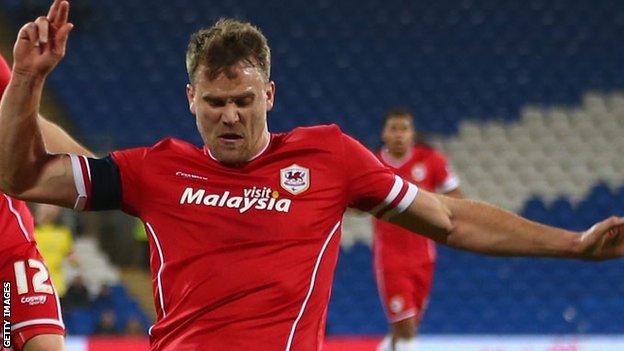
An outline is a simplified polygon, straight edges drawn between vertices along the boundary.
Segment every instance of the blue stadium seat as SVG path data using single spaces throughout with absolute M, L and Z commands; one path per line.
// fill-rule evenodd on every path
M 430 6 L 394 1 L 386 2 L 382 12 L 371 0 L 356 3 L 360 11 L 349 11 L 355 4 L 325 7 L 322 2 L 288 7 L 262 6 L 251 0 L 242 1 L 235 6 L 229 3 L 210 4 L 156 0 L 147 8 L 139 1 L 91 2 L 92 14 L 74 34 L 67 58 L 51 79 L 83 134 L 87 136 L 102 134 L 102 126 L 112 123 L 106 130 L 129 130 L 125 133 L 115 133 L 111 141 L 98 143 L 101 148 L 134 146 L 153 142 L 170 133 L 199 142 L 192 127 L 181 129 L 180 120 L 187 118 L 183 89 L 186 82 L 183 53 L 189 32 L 219 17 L 228 16 L 252 20 L 262 26 L 273 45 L 274 77 L 280 87 L 272 123 L 274 130 L 284 130 L 296 125 L 333 121 L 340 115 L 343 128 L 371 146 L 379 144 L 376 128 L 381 122 L 383 110 L 393 105 L 405 106 L 416 112 L 419 127 L 426 132 L 454 133 L 462 120 L 467 118 L 515 120 L 522 105 L 573 103 L 586 90 L 597 88 L 605 90 L 624 85 L 623 52 L 615 50 L 605 54 L 604 47 L 618 47 L 623 24 L 617 18 L 624 5 L 613 1 L 596 4 L 589 0 L 576 1 L 563 7 L 549 1 L 529 6 L 500 5 L 490 0 L 459 7 L 447 2 Z M 21 10 L 20 1 L 5 1 L 1 5 L 15 14 Z M 315 16 L 293 16 L 294 13 L 320 14 Z M 98 104 L 110 106 L 110 110 L 96 108 Z M 369 103 L 372 99 L 379 102 L 373 108 Z M 93 95 L 87 99 L 74 99 L 86 95 Z
M 95 331 L 96 325 L 96 317 L 93 311 L 86 309 L 75 309 L 70 311 L 64 316 L 64 320 L 68 333 L 74 335 L 91 335 Z

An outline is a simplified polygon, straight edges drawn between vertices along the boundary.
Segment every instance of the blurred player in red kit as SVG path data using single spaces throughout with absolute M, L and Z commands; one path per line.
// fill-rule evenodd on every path
M 150 350 L 294 350 L 301 351 L 320 350 L 324 336 L 325 318 L 339 246 L 342 216 L 347 207 L 357 208 L 448 245 L 466 250 L 499 255 L 522 255 L 603 259 L 623 256 L 624 219 L 611 217 L 580 234 L 532 222 L 486 204 L 436 195 L 398 177 L 363 146 L 334 125 L 298 128 L 286 133 L 269 133 L 266 116 L 273 107 L 276 85 L 270 78 L 270 52 L 266 38 L 255 26 L 236 20 L 221 20 L 191 36 L 186 59 L 189 81 L 186 98 L 205 146 L 197 147 L 184 141 L 168 138 L 153 146 L 117 151 L 102 159 L 73 155 L 51 155 L 45 148 L 34 120 L 46 77 L 63 58 L 71 26 L 65 15 L 40 20 L 48 25 L 27 24 L 20 30 L 14 49 L 14 74 L 0 105 L 0 188 L 11 195 L 33 201 L 57 204 L 81 210 L 119 209 L 143 219 L 150 240 L 153 289 L 158 318 L 150 333 Z M 56 0 L 50 12 L 67 13 L 69 2 Z
M 416 349 L 415 340 L 416 331 L 425 310 L 433 278 L 436 253 L 434 241 L 424 236 L 416 235 L 400 227 L 381 220 L 374 219 L 374 261 L 377 283 L 381 301 L 390 324 L 391 334 L 386 337 L 379 346 L 378 351 L 412 351 Z M 439 152 L 418 140 L 413 117 L 408 111 L 394 110 L 386 113 L 382 134 L 383 146 L 378 155 L 381 162 L 395 171 L 397 175 L 416 184 L 420 189 L 460 198 L 459 179 L 449 168 L 445 157 Z
M 11 342 L 14 350 L 37 351 L 54 351 L 63 349 L 64 326 L 61 314 L 58 296 L 49 277 L 49 272 L 42 257 L 37 249 L 33 234 L 34 230 L 33 218 L 26 204 L 22 201 L 0 193 L 0 278 L 5 282 L 10 283 L 11 299 Z M 78 144 L 57 126 L 42 118 L 38 119 L 48 149 L 52 152 L 72 152 L 90 154 L 90 152 Z M 11 71 L 5 59 L 0 54 L 0 95 L 1 97 L 11 78 Z

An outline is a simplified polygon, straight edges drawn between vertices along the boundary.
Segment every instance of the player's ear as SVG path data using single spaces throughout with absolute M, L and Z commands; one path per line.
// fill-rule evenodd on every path
M 267 111 L 268 111 L 272 110 L 274 103 L 276 88 L 274 81 L 271 81 L 267 83 L 266 93 L 267 105 Z
M 191 85 L 190 83 L 186 85 L 186 93 L 189 105 L 189 109 L 192 114 L 195 115 L 196 113 L 196 111 L 194 101 L 194 97 L 195 93 L 192 84 Z

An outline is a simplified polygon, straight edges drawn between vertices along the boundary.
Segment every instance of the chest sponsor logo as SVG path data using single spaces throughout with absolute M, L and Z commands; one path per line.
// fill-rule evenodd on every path
M 204 189 L 196 189 L 187 187 L 182 194 L 180 200 L 180 205 L 191 204 L 225 208 L 237 209 L 240 213 L 244 213 L 252 209 L 259 210 L 274 211 L 288 213 L 291 205 L 291 200 L 286 198 L 280 198 L 279 192 L 267 187 L 260 188 L 256 187 L 244 189 L 242 196 L 233 194 L 229 191 L 225 191 L 220 194 L 213 194 Z
M 297 195 L 305 191 L 309 188 L 310 184 L 310 171 L 308 168 L 302 167 L 296 164 L 294 164 L 288 167 L 287 167 L 280 170 L 280 184 L 283 189 L 294 195 Z
M 205 177 L 193 174 L 180 171 L 178 171 L 174 174 L 177 176 L 192 179 L 203 180 L 207 181 L 208 179 Z
M 427 168 L 422 164 L 417 164 L 411 169 L 411 174 L 414 180 L 418 182 L 421 182 L 426 178 L 427 174 Z
M 27 296 L 21 297 L 21 300 L 20 300 L 22 304 L 27 304 L 32 306 L 34 305 L 45 304 L 47 300 L 47 296 L 43 295 L 36 295 L 34 296 Z

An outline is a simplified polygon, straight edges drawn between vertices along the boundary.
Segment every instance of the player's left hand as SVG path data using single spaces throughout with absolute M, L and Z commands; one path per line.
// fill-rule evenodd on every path
M 579 251 L 582 259 L 593 260 L 604 260 L 617 257 L 624 256 L 624 218 L 620 217 L 612 217 L 597 223 L 581 235 L 579 239 Z

